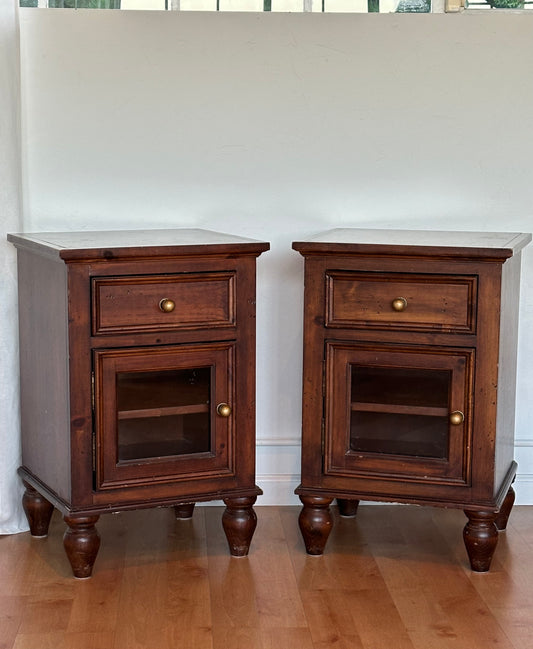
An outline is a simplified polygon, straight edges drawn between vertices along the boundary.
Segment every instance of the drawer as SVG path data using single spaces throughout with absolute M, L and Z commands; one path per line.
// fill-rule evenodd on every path
M 389 328 L 400 330 L 453 331 L 463 333 L 476 333 L 477 276 L 449 276 L 429 274 L 407 274 L 370 272 L 326 271 L 326 326 L 340 328 Z
M 172 275 L 112 277 L 92 278 L 92 335 L 184 329 L 228 327 L 235 326 L 235 272 L 214 272 L 212 273 L 188 273 Z

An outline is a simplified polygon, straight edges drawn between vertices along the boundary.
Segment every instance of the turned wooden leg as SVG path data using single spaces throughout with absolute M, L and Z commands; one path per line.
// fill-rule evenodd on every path
M 359 504 L 359 500 L 353 500 L 337 498 L 337 502 L 339 513 L 341 517 L 351 518 L 356 516 L 357 511 Z
M 333 499 L 313 496 L 299 496 L 303 506 L 299 516 L 299 525 L 306 548 L 307 553 L 311 555 L 322 555 L 328 538 L 333 525 L 333 518 L 329 506 Z
M 237 557 L 243 557 L 248 555 L 249 548 L 257 523 L 257 518 L 252 506 L 256 500 L 256 496 L 250 497 L 226 498 L 224 500 L 226 508 L 222 517 L 223 528 L 227 539 L 231 555 Z
M 50 522 L 54 507 L 51 503 L 47 500 L 27 482 L 22 481 L 26 489 L 23 495 L 22 502 L 23 508 L 27 518 L 32 537 L 39 538 L 47 537 Z
M 175 516 L 177 520 L 187 520 L 192 518 L 195 505 L 195 503 L 188 503 L 186 504 L 174 505 L 174 510 Z
M 498 540 L 498 532 L 495 522 L 498 513 L 491 511 L 475 511 L 465 510 L 465 513 L 469 520 L 465 526 L 463 536 L 467 552 L 469 557 L 472 570 L 478 572 L 485 572 L 489 570 L 491 562 Z
M 71 516 L 65 515 L 63 520 L 67 523 L 68 528 L 65 532 L 63 539 L 65 551 L 70 562 L 74 576 L 80 579 L 91 577 L 93 567 L 100 545 L 100 537 L 96 529 L 95 524 L 99 519 L 99 515 L 89 516 Z
M 510 486 L 500 510 L 495 519 L 495 524 L 498 530 L 502 531 L 506 529 L 508 521 L 515 499 L 515 494 L 514 490 L 512 486 Z

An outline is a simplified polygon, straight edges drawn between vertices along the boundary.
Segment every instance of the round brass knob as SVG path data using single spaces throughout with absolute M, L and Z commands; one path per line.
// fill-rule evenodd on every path
M 392 301 L 392 309 L 398 312 L 404 311 L 407 307 L 407 300 L 403 297 L 398 297 Z
M 463 423 L 464 421 L 464 414 L 460 411 L 453 411 L 449 416 L 449 420 L 452 425 L 459 425 Z
M 176 305 L 174 301 L 169 298 L 162 298 L 159 303 L 159 307 L 162 312 L 170 313 L 174 310 Z
M 232 412 L 231 408 L 228 404 L 224 403 L 220 403 L 217 407 L 216 409 L 219 416 L 226 418 L 230 416 Z

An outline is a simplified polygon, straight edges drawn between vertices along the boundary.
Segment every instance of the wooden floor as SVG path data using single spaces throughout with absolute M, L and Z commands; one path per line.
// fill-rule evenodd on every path
M 0 537 L 0 649 L 327 649 L 533 649 L 533 507 L 514 507 L 507 531 L 501 534 L 490 574 L 471 573 L 461 537 L 466 519 L 461 511 L 402 506 L 361 505 L 356 519 L 340 519 L 335 511 L 335 525 L 323 557 L 306 556 L 297 525 L 298 507 L 256 507 L 259 522 L 248 558 L 230 558 L 220 522 L 222 507 L 197 508 L 192 521 L 174 521 L 172 509 L 146 510 L 101 516 L 98 527 L 103 540 L 92 580 L 73 580 L 62 546 L 63 522 L 55 511 L 48 539 L 32 539 L 29 533 Z

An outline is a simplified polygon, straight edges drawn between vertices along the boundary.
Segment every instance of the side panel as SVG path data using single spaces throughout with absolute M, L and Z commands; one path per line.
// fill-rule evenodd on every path
M 25 468 L 40 479 L 61 498 L 68 501 L 70 497 L 70 433 L 68 349 L 67 284 L 67 268 L 63 263 L 18 250 L 21 394 L 22 460 Z
M 497 402 L 495 464 L 495 474 L 494 493 L 496 497 L 504 485 L 507 475 L 512 468 L 514 457 L 515 401 L 517 361 L 518 323 L 520 282 L 520 269 L 521 255 L 519 253 L 504 264 L 502 274 L 499 359 L 498 366 L 498 395 Z

